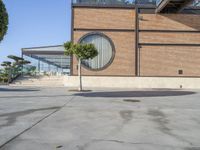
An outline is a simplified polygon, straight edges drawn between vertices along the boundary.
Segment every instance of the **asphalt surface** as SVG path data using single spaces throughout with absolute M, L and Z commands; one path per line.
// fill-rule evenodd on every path
M 71 92 L 64 88 L 44 88 L 12 87 L 0 86 L 0 150 L 91 150 L 167 150 L 200 150 L 200 91 L 157 89 L 152 90 L 142 89 L 126 89 L 121 90 L 111 89 L 97 90 L 80 93 L 76 92 Z

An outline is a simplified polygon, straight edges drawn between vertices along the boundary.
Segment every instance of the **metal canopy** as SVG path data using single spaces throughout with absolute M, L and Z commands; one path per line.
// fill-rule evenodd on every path
M 163 13 L 167 12 L 176 13 L 180 12 L 186 7 L 190 5 L 195 1 L 193 0 L 157 0 L 157 4 L 156 13 Z
M 24 55 L 40 61 L 54 66 L 59 68 L 68 69 L 70 68 L 70 56 L 65 56 L 64 53 L 64 49 L 63 45 L 58 45 L 56 46 L 52 46 L 38 47 L 26 48 L 22 48 L 22 54 Z

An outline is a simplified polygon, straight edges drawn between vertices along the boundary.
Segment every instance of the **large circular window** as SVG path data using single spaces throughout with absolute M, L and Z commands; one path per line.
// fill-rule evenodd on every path
M 90 33 L 84 36 L 80 39 L 80 43 L 90 43 L 94 44 L 98 51 L 98 56 L 92 59 L 84 60 L 82 62 L 83 65 L 88 68 L 94 70 L 100 70 L 104 69 L 110 65 L 114 58 L 114 45 L 110 38 L 109 38 L 105 35 L 101 33 Z

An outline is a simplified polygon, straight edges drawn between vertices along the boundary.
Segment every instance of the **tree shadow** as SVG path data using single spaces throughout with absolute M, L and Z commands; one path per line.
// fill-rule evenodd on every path
M 170 90 L 155 90 L 153 91 L 120 91 L 104 92 L 98 92 L 82 93 L 78 93 L 74 94 L 75 96 L 90 97 L 103 97 L 107 98 L 126 97 L 160 97 L 177 96 L 182 96 L 195 94 L 197 92 L 186 91 Z

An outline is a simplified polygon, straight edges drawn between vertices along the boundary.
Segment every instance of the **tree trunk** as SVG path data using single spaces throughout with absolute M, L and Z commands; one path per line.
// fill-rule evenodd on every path
M 82 82 L 81 69 L 81 59 L 79 59 L 78 67 L 78 71 L 79 81 L 79 91 L 82 91 Z
M 12 70 L 10 67 L 8 70 L 8 79 L 7 84 L 9 84 L 11 82 L 11 78 Z

